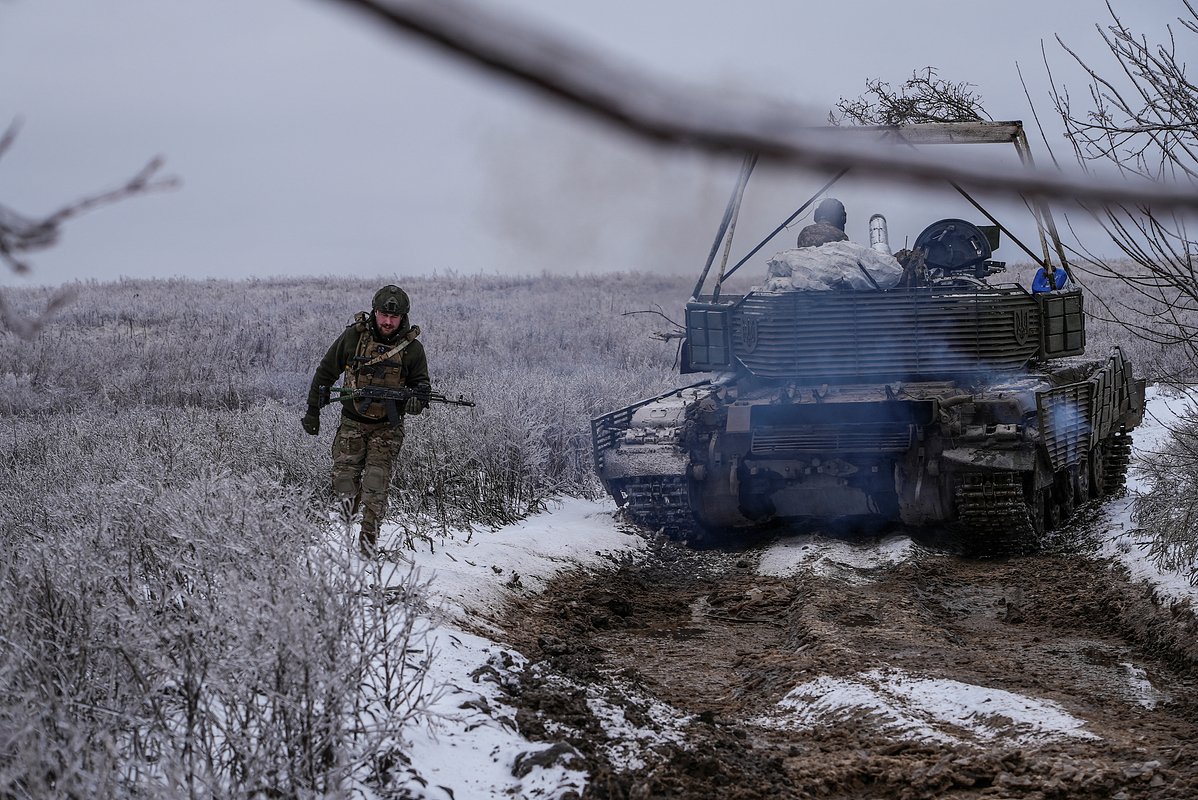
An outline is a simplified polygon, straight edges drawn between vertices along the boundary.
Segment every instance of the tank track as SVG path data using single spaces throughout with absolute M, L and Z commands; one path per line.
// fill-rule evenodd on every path
M 1104 461 L 1104 484 L 1106 493 L 1113 496 L 1122 494 L 1125 490 L 1126 479 L 1131 458 L 1132 446 L 1132 436 L 1130 432 L 1123 431 L 1111 435 L 1106 441 Z
M 1034 552 L 1040 547 L 1043 536 L 1043 527 L 1033 522 L 1030 509 L 1025 501 L 1021 473 L 1010 472 L 964 475 L 956 488 L 958 529 L 966 549 L 971 555 L 990 556 L 1022 555 Z
M 622 491 L 626 499 L 625 511 L 637 524 L 654 531 L 661 531 L 670 538 L 682 541 L 694 538 L 698 530 L 691 509 L 688 477 L 680 475 L 662 475 L 631 479 L 623 484 Z

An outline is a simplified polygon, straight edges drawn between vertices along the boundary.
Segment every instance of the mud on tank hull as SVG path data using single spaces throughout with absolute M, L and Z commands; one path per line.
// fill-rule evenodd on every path
M 720 307 L 693 302 L 687 312 L 692 361 L 734 368 L 714 379 L 643 401 L 592 421 L 596 464 L 605 487 L 635 521 L 679 539 L 725 538 L 783 520 L 863 526 L 889 522 L 954 529 L 968 550 L 991 554 L 1031 552 L 1078 505 L 1123 486 L 1131 447 L 1130 432 L 1142 419 L 1144 388 L 1117 347 L 1104 361 L 1067 355 L 1083 348 L 1076 335 L 1079 319 L 1054 319 L 1066 297 L 1044 302 L 1019 291 L 982 297 L 987 309 L 1002 308 L 992 321 L 978 318 L 977 297 L 955 296 L 892 296 L 889 316 L 916 315 L 909 323 L 942 332 L 934 359 L 896 347 L 888 357 L 870 359 L 851 343 L 861 340 L 862 317 L 854 317 L 855 337 L 828 336 L 845 314 L 816 319 L 795 309 L 791 298 L 748 297 Z M 783 353 L 812 352 L 807 331 L 817 331 L 825 360 L 771 357 L 769 336 Z M 979 341 L 1005 359 L 968 350 Z M 960 329 L 964 345 L 952 342 L 955 329 Z M 878 347 L 865 331 L 872 353 Z M 990 335 L 975 335 L 990 324 Z

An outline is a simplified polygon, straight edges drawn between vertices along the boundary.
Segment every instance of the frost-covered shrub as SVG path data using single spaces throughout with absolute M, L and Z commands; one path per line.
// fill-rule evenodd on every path
M 345 548 L 305 514 L 309 498 L 266 473 L 188 471 L 169 480 L 147 481 L 141 475 L 72 486 L 97 512 L 86 519 L 74 514 L 45 530 L 8 537 L 0 561 L 0 619 L 4 619 L 0 669 L 0 796 L 206 796 L 239 797 L 324 795 L 344 791 L 352 782 L 385 783 L 375 761 L 399 741 L 399 732 L 429 695 L 420 689 L 426 667 L 413 604 L 386 602 L 378 575 L 340 555 Z
M 80 299 L 30 343 L 0 333 L 0 796 L 319 796 L 362 781 L 383 786 L 402 722 L 420 711 L 422 662 L 412 657 L 415 590 L 401 603 L 386 602 L 369 587 L 383 583 L 339 555 L 352 543 L 325 518 L 335 409 L 325 409 L 323 435 L 309 438 L 298 425 L 312 371 L 329 343 L 383 282 L 400 282 L 410 291 L 437 389 L 474 398 L 475 409 L 434 407 L 410 421 L 393 483 L 392 517 L 414 536 L 428 536 L 454 524 L 501 524 L 540 508 L 557 493 L 590 494 L 598 490 L 591 470 L 590 418 L 683 381 L 671 369 L 677 346 L 650 337 L 669 325 L 652 315 L 620 316 L 658 303 L 677 320 L 691 280 L 638 275 L 523 277 L 450 275 L 446 277 L 224 281 L 132 281 L 80 284 Z M 1154 519 L 1154 502 L 1194 496 L 1196 468 L 1174 475 L 1162 466 L 1161 494 L 1143 499 L 1143 520 Z M 18 314 L 44 304 L 46 289 L 7 292 Z M 1193 538 L 1180 536 L 1162 542 L 1162 552 L 1193 562 Z M 1159 519 L 1180 532 L 1189 531 L 1190 510 L 1175 505 Z M 1092 354 L 1126 336 L 1090 329 Z
M 459 382 L 483 367 L 506 366 L 514 370 L 509 380 L 520 380 L 523 368 L 570 368 L 577 360 L 619 373 L 648 368 L 669 370 L 676 347 L 651 340 L 650 332 L 668 327 L 660 318 L 620 315 L 660 302 L 677 317 L 689 290 L 689 280 L 617 273 L 609 276 L 523 277 L 484 276 L 272 279 L 241 281 L 151 280 L 77 284 L 78 299 L 61 313 L 31 342 L 0 333 L 0 377 L 9 373 L 38 392 L 11 401 L 10 412 L 67 410 L 99 398 L 116 403 L 237 408 L 269 398 L 295 407 L 303 403 L 312 372 L 327 347 L 357 311 L 368 309 L 373 292 L 385 282 L 400 282 L 413 298 L 412 321 L 421 327 L 435 382 Z M 5 296 L 17 313 L 30 313 L 44 305 L 46 289 L 12 289 Z
M 1191 362 L 1191 348 L 1175 340 L 1179 327 L 1198 324 L 1192 312 L 1172 307 L 1162 298 L 1154 300 L 1148 283 L 1142 283 L 1138 290 L 1115 278 L 1084 274 L 1078 272 L 1087 293 L 1085 300 L 1087 315 L 1087 353 L 1092 356 L 1104 355 L 1114 345 L 1120 346 L 1133 363 L 1138 376 L 1145 376 L 1152 382 L 1198 383 L 1198 365 Z M 1127 260 L 1111 264 L 1131 275 L 1135 265 Z
M 0 786 L 0 797 L 185 795 L 237 797 L 334 793 L 354 781 L 385 782 L 374 761 L 395 747 L 399 729 L 428 696 L 420 688 L 426 661 L 412 656 L 418 587 L 407 587 L 408 603 L 385 602 L 379 577 L 344 555 L 352 543 L 322 517 L 312 487 L 327 479 L 324 446 L 286 423 L 292 417 L 275 402 L 244 410 L 87 406 L 73 414 L 13 415 L 0 420 L 5 455 L 0 463 Z
M 78 300 L 31 342 L 0 336 L 1 414 L 72 414 L 78 409 L 116 409 L 108 427 L 129 425 L 172 444 L 161 451 L 156 468 L 169 472 L 181 462 L 208 463 L 208 453 L 232 458 L 241 470 L 261 467 L 323 499 L 327 495 L 330 441 L 339 409 L 324 410 L 324 435 L 314 442 L 296 434 L 311 374 L 326 347 L 383 282 L 401 282 L 413 297 L 412 320 L 421 326 L 435 387 L 452 395 L 463 393 L 479 403 L 474 410 L 436 406 L 408 423 L 406 443 L 394 478 L 390 517 L 415 534 L 467 523 L 501 524 L 536 510 L 557 493 L 588 495 L 597 491 L 590 455 L 590 418 L 686 380 L 672 369 L 678 342 L 661 342 L 651 334 L 670 328 L 666 320 L 647 314 L 626 315 L 658 305 L 676 320 L 691 289 L 691 278 L 627 274 L 595 276 L 450 276 L 209 281 L 161 280 L 79 284 Z M 1141 374 L 1181 371 L 1168 350 L 1132 339 L 1116 324 L 1092 320 L 1088 332 L 1089 353 L 1098 357 L 1120 342 Z M 1086 277 L 1090 310 L 1120 306 L 1123 284 Z M 45 289 L 10 292 L 18 312 L 45 304 Z M 128 469 L 140 450 L 110 451 L 114 469 Z M 124 418 L 122 409 L 155 408 L 160 416 Z M 47 479 L 68 466 L 56 456 L 43 474 Z M 1014 280 L 1032 270 L 1012 267 Z M 31 515 L 36 510 L 16 506 L 13 513 Z
M 1191 583 L 1198 586 L 1198 411 L 1192 410 L 1179 420 L 1159 452 L 1146 454 L 1141 464 L 1141 469 L 1150 486 L 1149 490 L 1135 499 L 1132 518 L 1151 536 L 1153 554 L 1164 568 L 1176 570 L 1189 577 Z
M 543 508 L 546 501 L 557 495 L 590 496 L 597 492 L 590 436 L 590 418 L 622 404 L 600 368 L 580 364 L 568 370 L 531 370 L 519 381 L 507 381 L 509 372 L 498 367 L 478 373 L 477 391 L 471 393 L 478 404 L 474 409 L 434 407 L 407 423 L 407 436 L 393 481 L 397 494 L 394 511 L 401 520 L 405 512 L 419 512 L 436 517 L 440 524 L 507 523 Z M 662 390 L 659 382 L 648 380 L 618 389 L 639 396 Z
M 59 442 L 38 428 L 67 424 L 50 417 L 83 413 L 79 425 L 98 434 L 84 438 L 97 453 L 96 469 L 117 474 L 138 468 L 167 475 L 227 458 L 236 470 L 263 468 L 321 498 L 328 485 L 329 445 L 339 408 L 324 410 L 325 435 L 311 442 L 298 429 L 312 372 L 328 345 L 384 281 L 400 281 L 413 297 L 413 321 L 420 325 L 436 388 L 475 399 L 476 409 L 436 407 L 409 422 L 406 442 L 395 477 L 391 516 L 416 534 L 429 527 L 510 521 L 540 508 L 546 499 L 562 492 L 584 495 L 597 491 L 590 460 L 590 418 L 679 381 L 671 366 L 678 346 L 652 338 L 670 325 L 655 315 L 622 315 L 646 309 L 654 302 L 672 303 L 676 319 L 690 281 L 622 274 L 559 277 L 463 276 L 408 278 L 217 281 L 128 281 L 80 284 L 78 300 L 31 342 L 0 337 L 0 381 L 13 388 L 0 402 L 0 413 L 44 419 L 28 431 L 32 442 L 14 442 L 14 451 L 42 447 L 43 455 L 24 453 L 47 488 L 71 465 Z M 14 292 L 10 302 L 38 307 L 41 289 Z M 149 462 L 140 442 L 161 442 Z M 34 509 L 12 506 L 12 512 L 28 519 L 38 512 Z
M 100 523 L 124 500 L 111 492 L 123 482 L 169 489 L 213 472 L 228 472 L 237 476 L 260 475 L 291 492 L 302 490 L 310 494 L 321 478 L 322 447 L 289 424 L 292 416 L 275 402 L 238 412 L 185 408 L 122 407 L 96 404 L 86 405 L 73 414 L 11 415 L 0 419 L 0 437 L 5 445 L 0 461 L 0 518 L 5 521 L 0 537 L 11 540 L 73 530 Z M 170 515 L 157 505 L 138 509 L 141 514 L 171 525 Z

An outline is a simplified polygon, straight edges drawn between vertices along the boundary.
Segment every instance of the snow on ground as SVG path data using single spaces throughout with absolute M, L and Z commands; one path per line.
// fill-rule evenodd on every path
M 429 586 L 433 611 L 426 647 L 433 654 L 427 686 L 436 689 L 430 721 L 412 723 L 405 732 L 404 751 L 411 760 L 402 782 L 404 789 L 419 798 L 514 798 L 530 800 L 559 797 L 569 789 L 581 794 L 588 775 L 572 767 L 572 753 L 568 747 L 529 742 L 516 731 L 514 710 L 500 700 L 505 681 L 518 681 L 526 659 L 495 642 L 462 630 L 468 624 L 477 630 L 495 631 L 493 621 L 506 595 L 518 591 L 541 591 L 552 575 L 575 566 L 600 566 L 645 548 L 643 538 L 619 531 L 613 521 L 613 504 L 565 498 L 556 509 L 495 531 L 457 532 L 428 551 L 410 554 L 411 564 L 401 561 L 392 564 L 385 579 L 395 586 L 407 579 L 412 566 Z M 383 528 L 384 542 L 401 534 L 396 528 Z
M 426 685 L 434 690 L 429 719 L 411 723 L 404 733 L 404 751 L 411 762 L 395 786 L 417 797 L 442 799 L 503 797 L 524 798 L 557 798 L 570 789 L 580 794 L 586 782 L 587 774 L 570 766 L 570 756 L 554 758 L 517 778 L 516 764 L 551 749 L 551 744 L 531 744 L 518 733 L 512 709 L 500 701 L 502 682 L 513 679 L 512 670 L 524 666 L 524 658 L 486 639 L 446 626 L 438 626 L 429 631 L 427 645 L 433 656 Z
M 1096 739 L 1094 735 L 1081 729 L 1084 723 L 1065 712 L 1060 705 L 1052 701 L 1034 699 L 1007 691 L 949 680 L 915 676 L 898 669 L 874 669 L 848 678 L 821 677 L 793 688 L 770 715 L 757 719 L 758 724 L 805 729 L 823 724 L 835 725 L 866 716 L 876 725 L 901 738 L 949 744 L 1003 740 L 1025 746 L 1065 738 Z
M 640 754 L 646 750 L 665 742 L 680 744 L 686 740 L 682 730 L 692 718 L 681 714 L 671 706 L 649 698 L 640 697 L 637 706 L 655 724 L 653 729 L 640 728 L 629 721 L 622 707 L 610 703 L 602 698 L 588 697 L 587 706 L 598 720 L 608 738 L 607 756 L 616 767 L 629 770 L 642 768 L 646 765 Z
M 541 592 L 552 576 L 568 568 L 609 564 L 621 555 L 643 550 L 646 545 L 642 537 L 616 529 L 613 519 L 613 503 L 566 498 L 553 510 L 494 531 L 454 532 L 451 538 L 439 540 L 430 550 L 404 554 L 426 580 L 431 579 L 434 600 L 451 619 L 494 631 L 491 621 L 505 598 L 513 591 Z M 383 539 L 399 537 L 399 529 L 383 527 Z M 394 564 L 395 575 L 405 574 L 410 563 Z
M 1148 678 L 1146 670 L 1129 662 L 1120 662 L 1120 665 L 1127 671 L 1129 696 L 1140 706 L 1149 709 L 1155 708 L 1160 703 L 1169 701 L 1169 696 L 1156 689 Z
M 691 716 L 682 714 L 672 707 L 625 685 L 618 684 L 611 690 L 615 697 L 604 697 L 596 686 L 578 684 L 560 676 L 549 676 L 548 683 L 566 686 L 584 695 L 589 709 L 603 730 L 607 740 L 604 749 L 613 766 L 619 769 L 630 770 L 642 768 L 647 764 L 641 756 L 645 751 L 663 743 L 680 744 L 686 740 L 683 730 L 691 721 Z M 628 720 L 624 707 L 631 707 L 653 723 L 653 728 L 646 728 L 635 725 Z M 562 724 L 549 721 L 546 728 L 561 733 L 575 733 Z
M 803 535 L 780 540 L 765 551 L 758 564 L 757 571 L 764 575 L 783 577 L 809 569 L 819 576 L 838 576 L 850 578 L 858 571 L 892 566 L 912 558 L 918 548 L 908 536 L 888 536 L 877 542 L 865 543 L 826 538 L 818 535 Z

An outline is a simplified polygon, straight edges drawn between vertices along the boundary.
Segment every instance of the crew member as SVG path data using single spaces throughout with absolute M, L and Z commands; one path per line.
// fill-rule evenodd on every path
M 813 215 L 814 223 L 803 228 L 798 236 L 797 247 L 806 247 L 817 246 L 831 242 L 848 240 L 845 230 L 847 215 L 844 205 L 838 200 L 834 198 L 825 198 L 819 205 Z
M 361 312 L 332 344 L 316 369 L 307 398 L 308 410 L 302 420 L 303 430 L 312 435 L 319 435 L 322 394 L 343 374 L 343 388 L 381 387 L 386 388 L 429 387 L 430 381 L 424 349 L 416 337 L 420 329 L 409 324 L 410 298 L 399 286 L 387 285 L 374 294 L 371 313 Z M 361 512 L 360 549 L 366 556 L 375 554 L 379 531 L 386 510 L 392 469 L 404 439 L 404 415 L 421 413 L 428 401 L 413 396 L 405 401 L 343 402 L 341 420 L 332 445 L 332 490 L 348 516 Z

